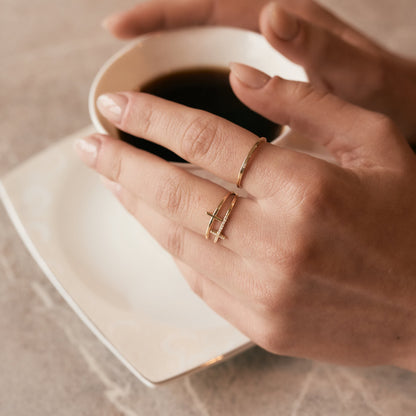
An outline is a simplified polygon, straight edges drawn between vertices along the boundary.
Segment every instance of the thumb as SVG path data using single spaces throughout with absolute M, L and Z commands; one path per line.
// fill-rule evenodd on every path
M 272 46 L 290 60 L 304 67 L 307 73 L 312 85 L 329 90 L 338 96 L 355 104 L 363 105 L 374 110 L 374 97 L 378 93 L 383 82 L 384 68 L 380 63 L 379 54 L 369 53 L 365 47 L 357 47 L 344 39 L 345 35 L 336 34 L 325 28 L 299 18 L 298 15 L 289 13 L 275 3 L 270 3 L 263 9 L 260 19 L 260 26 L 263 34 Z
M 383 165 L 389 165 L 396 163 L 408 146 L 396 127 L 386 116 L 360 108 L 341 99 L 327 92 L 314 89 L 310 84 L 285 80 L 278 77 L 271 78 L 267 75 L 251 67 L 242 64 L 232 63 L 231 68 L 230 83 L 237 97 L 250 108 L 276 123 L 287 125 L 307 138 L 324 147 L 330 152 L 340 165 L 345 167 Z

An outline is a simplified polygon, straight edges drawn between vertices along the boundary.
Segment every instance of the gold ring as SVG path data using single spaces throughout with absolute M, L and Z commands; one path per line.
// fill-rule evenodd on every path
M 240 168 L 240 169 L 237 180 L 237 188 L 241 188 L 241 185 L 244 173 L 251 158 L 256 150 L 260 145 L 268 140 L 264 137 L 262 137 L 253 145 L 243 162 Z
M 205 233 L 205 238 L 209 239 L 210 235 L 214 235 L 213 243 L 217 243 L 219 239 L 223 240 L 227 237 L 222 233 L 232 211 L 237 201 L 238 196 L 234 193 L 230 192 L 223 198 L 216 208 L 213 213 L 207 212 L 206 211 L 207 215 L 211 217 Z M 223 219 L 219 215 L 221 210 L 226 202 L 231 199 L 229 207 L 225 213 Z M 217 230 L 213 230 L 214 225 L 214 221 L 221 223 Z

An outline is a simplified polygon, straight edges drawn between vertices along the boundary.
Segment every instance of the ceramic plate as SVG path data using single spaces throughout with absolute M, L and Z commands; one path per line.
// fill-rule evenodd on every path
M 27 247 L 48 278 L 79 316 L 107 347 L 141 380 L 149 386 L 157 385 L 189 372 L 209 366 L 252 346 L 247 338 L 211 310 L 189 289 L 172 260 L 131 216 L 125 212 L 115 199 L 102 185 L 96 174 L 82 165 L 72 150 L 73 141 L 93 130 L 89 128 L 63 140 L 27 161 L 3 178 L 0 183 L 0 194 L 8 212 Z

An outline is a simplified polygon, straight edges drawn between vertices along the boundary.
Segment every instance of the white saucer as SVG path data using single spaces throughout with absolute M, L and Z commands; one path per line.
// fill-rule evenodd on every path
M 101 184 L 97 176 L 79 161 L 72 148 L 74 140 L 93 131 L 90 127 L 66 138 L 21 165 L 0 180 L 0 196 L 21 237 L 31 253 L 48 278 L 78 315 L 103 343 L 144 383 L 153 386 L 221 361 L 252 346 L 246 337 L 207 307 L 187 286 L 172 260 Z

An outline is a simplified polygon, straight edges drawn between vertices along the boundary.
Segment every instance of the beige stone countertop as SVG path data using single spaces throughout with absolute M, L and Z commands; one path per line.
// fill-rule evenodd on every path
M 278 357 L 256 348 L 222 364 L 155 389 L 149 389 L 134 377 L 89 331 L 49 283 L 22 243 L 0 203 L 0 416 L 59 416 L 74 415 L 103 416 L 180 415 L 184 416 L 249 415 L 337 416 L 416 415 L 416 374 L 389 367 L 365 368 L 350 368 L 297 359 Z M 0 176 L 32 155 L 54 143 L 58 139 L 89 124 L 87 97 L 89 85 L 100 64 L 121 46 L 121 42 L 114 40 L 100 28 L 99 21 L 110 12 L 135 3 L 127 0 L 82 0 L 62 1 L 40 0 L 1 0 L 0 11 Z

